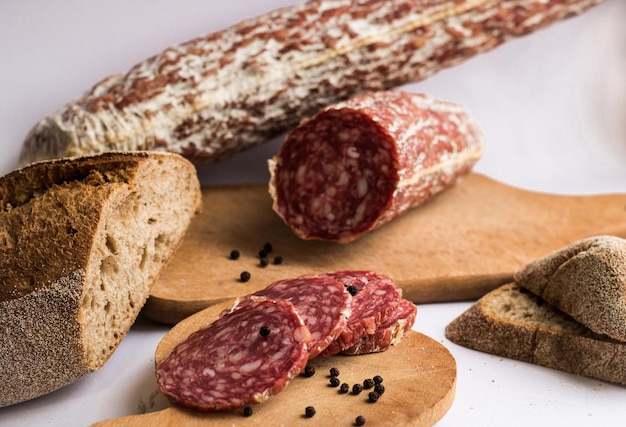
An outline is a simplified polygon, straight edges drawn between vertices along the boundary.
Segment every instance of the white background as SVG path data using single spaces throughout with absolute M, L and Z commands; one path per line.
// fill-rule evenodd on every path
M 539 191 L 567 194 L 626 193 L 626 1 L 608 0 L 583 15 L 506 44 L 406 89 L 425 92 L 446 100 L 465 104 L 482 125 L 488 140 L 488 150 L 475 169 L 508 184 Z M 171 44 L 220 29 L 245 18 L 297 1 L 279 0 L 230 0 L 226 1 L 186 0 L 132 0 L 85 1 L 73 0 L 1 0 L 0 5 L 0 175 L 15 169 L 23 137 L 38 120 L 82 93 L 105 76 L 128 68 Z M 442 334 L 446 325 L 470 305 L 466 302 L 420 306 L 415 328 L 441 342 L 454 354 L 458 365 L 458 387 L 454 404 L 438 426 L 622 425 L 626 396 L 625 388 L 468 350 L 448 342 Z M 70 386 L 42 398 L 0 410 L 0 426 L 82 426 L 108 418 L 139 413 L 143 405 L 154 411 L 167 404 L 156 392 L 153 368 L 155 346 L 168 329 L 140 317 L 123 343 L 103 369 Z M 267 182 L 266 160 L 279 148 L 280 138 L 221 163 L 200 169 L 204 184 Z

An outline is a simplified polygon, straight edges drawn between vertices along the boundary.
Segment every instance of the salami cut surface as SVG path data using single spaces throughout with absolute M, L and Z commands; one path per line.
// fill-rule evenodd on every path
M 425 95 L 394 91 L 380 91 L 361 95 L 325 108 L 289 132 L 279 152 L 269 163 L 270 173 L 270 192 L 274 200 L 273 208 L 299 238 L 325 240 L 347 243 L 395 218 L 409 209 L 419 205 L 453 185 L 458 177 L 467 173 L 483 154 L 485 147 L 484 136 L 480 127 L 464 107 Z
M 275 301 L 262 298 L 251 302 L 192 334 L 175 348 L 156 368 L 157 385 L 163 394 L 179 405 L 202 411 L 212 411 L 237 409 L 249 404 L 262 402 L 286 387 L 290 380 L 300 373 L 308 361 L 308 345 L 311 339 L 310 333 L 292 304 L 287 301 Z
M 233 309 L 261 297 L 269 298 L 275 300 L 286 300 L 294 304 L 301 318 L 311 333 L 311 341 L 309 345 L 309 359 L 314 358 L 337 338 L 344 329 L 352 309 L 352 297 L 341 282 L 329 276 L 306 275 L 295 278 L 276 281 L 265 288 L 241 299 Z
M 383 322 L 391 315 L 402 295 L 402 289 L 397 287 L 391 278 L 371 271 L 338 271 L 323 274 L 342 282 L 346 287 L 352 287 L 356 292 L 353 296 L 353 309 L 346 326 L 340 334 L 320 355 L 325 356 L 330 356 L 357 345 L 360 340 L 369 334 L 374 334 L 379 326 Z
M 394 308 L 391 315 L 377 327 L 376 331 L 361 338 L 357 344 L 349 348 L 342 350 L 341 354 L 353 355 L 366 354 L 380 352 L 387 350 L 390 346 L 398 344 L 407 331 L 411 329 L 415 321 L 417 313 L 417 308 L 414 303 L 405 299 L 401 299 L 397 303 Z

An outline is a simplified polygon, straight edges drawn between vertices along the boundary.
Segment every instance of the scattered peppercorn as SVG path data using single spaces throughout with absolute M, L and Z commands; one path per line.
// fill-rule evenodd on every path
M 269 326 L 265 325 L 263 325 L 260 329 L 260 335 L 264 337 L 268 336 L 270 334 L 270 330 Z
M 368 394 L 368 399 L 370 402 L 374 402 L 378 401 L 378 400 L 380 396 L 377 392 L 373 391 Z
M 312 406 L 307 406 L 305 409 L 305 413 L 306 417 L 310 418 L 314 416 L 316 412 L 315 408 Z
M 384 393 L 385 389 L 384 385 L 380 383 L 379 383 L 374 386 L 374 391 L 380 395 L 381 395 Z
M 266 267 L 269 263 L 269 261 L 267 257 L 261 257 L 259 261 L 259 265 L 262 267 Z
M 250 280 L 251 276 L 251 274 L 247 271 L 242 271 L 240 275 L 240 279 L 242 282 L 246 282 Z
M 273 262 L 275 265 L 279 265 L 282 264 L 283 260 L 282 256 L 276 256 L 275 258 L 274 256 Z
M 252 415 L 253 413 L 253 409 L 249 406 L 245 406 L 243 409 L 243 416 L 248 417 Z
M 373 379 L 368 378 L 363 381 L 363 386 L 365 389 L 369 389 L 373 387 L 374 387 L 375 383 L 374 383 Z
M 338 377 L 340 372 L 339 372 L 338 368 L 334 367 L 330 369 L 330 376 L 333 377 Z
M 336 377 L 334 376 L 330 378 L 330 385 L 333 387 L 338 387 L 340 384 L 340 380 Z
M 272 244 L 270 242 L 266 242 L 263 247 L 263 250 L 267 253 L 268 253 L 272 252 L 273 248 Z
M 364 419 L 366 418 L 361 415 L 360 415 L 356 417 L 355 421 L 355 425 L 357 426 L 361 426 L 365 425 L 366 420 Z
M 308 377 L 312 377 L 315 373 L 315 369 L 314 367 L 310 365 L 306 365 L 302 374 L 303 376 Z
M 383 378 L 379 375 L 377 375 L 373 377 L 373 380 L 375 384 L 381 384 L 383 382 Z
M 361 384 L 354 384 L 352 388 L 352 393 L 356 395 L 361 393 L 363 389 L 363 388 Z
M 342 383 L 340 386 L 340 392 L 343 393 L 348 393 L 349 389 L 349 385 L 346 383 Z
M 234 249 L 230 252 L 230 254 L 229 258 L 233 260 L 237 260 L 240 256 L 240 252 L 238 250 Z
M 351 285 L 346 288 L 349 293 L 353 296 L 355 296 L 358 292 L 358 288 L 356 287 L 357 286 Z
M 259 258 L 266 258 L 268 254 L 265 250 L 261 249 L 258 253 Z

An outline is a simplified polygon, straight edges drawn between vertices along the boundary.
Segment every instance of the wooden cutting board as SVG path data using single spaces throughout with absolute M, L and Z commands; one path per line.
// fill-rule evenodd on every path
M 410 331 L 399 344 L 382 353 L 358 356 L 337 356 L 313 359 L 310 363 L 317 370 L 312 378 L 297 377 L 281 392 L 262 404 L 253 406 L 254 412 L 252 416 L 244 418 L 240 412 L 204 414 L 183 409 L 173 406 L 156 412 L 107 420 L 93 425 L 99 427 L 131 427 L 174 426 L 197 427 L 205 426 L 228 427 L 237 426 L 282 425 L 286 426 L 339 425 L 352 426 L 356 417 L 360 414 L 366 418 L 366 427 L 407 425 L 416 426 L 431 426 L 443 417 L 453 403 L 456 387 L 456 361 L 445 347 L 436 341 L 418 332 Z M 210 307 L 178 323 L 163 339 L 157 347 L 155 361 L 159 364 L 175 346 L 193 332 L 213 321 L 223 309 L 230 305 L 231 300 Z M 336 366 L 340 372 L 339 379 L 351 385 L 377 375 L 383 376 L 385 391 L 377 403 L 369 403 L 365 392 L 358 395 L 338 393 L 338 389 L 329 386 L 329 369 Z M 313 406 L 316 410 L 315 418 L 309 419 L 304 416 L 306 406 Z
M 535 259 L 582 238 L 603 234 L 626 237 L 626 194 L 571 196 L 543 194 L 510 187 L 479 174 L 469 174 L 453 188 L 388 224 L 349 244 L 301 240 L 296 237 L 271 209 L 272 202 L 266 186 L 203 187 L 204 212 L 194 219 L 182 246 L 162 274 L 142 312 L 151 319 L 172 325 L 189 315 L 225 299 L 253 292 L 266 286 L 274 280 L 305 274 L 344 269 L 366 269 L 389 275 L 402 287 L 407 298 L 417 303 L 452 301 L 476 299 L 492 289 L 511 280 L 515 271 Z M 270 257 L 279 255 L 284 258 L 281 265 L 259 266 L 258 252 L 267 241 L 274 247 Z M 228 259 L 231 249 L 238 249 L 242 256 L 236 261 Z M 243 283 L 238 278 L 243 270 L 251 273 L 250 281 Z

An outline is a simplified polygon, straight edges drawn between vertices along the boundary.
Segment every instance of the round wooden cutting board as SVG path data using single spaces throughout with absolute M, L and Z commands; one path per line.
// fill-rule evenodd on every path
M 315 426 L 319 425 L 354 426 L 356 417 L 360 415 L 366 418 L 366 426 L 431 426 L 443 417 L 453 403 L 456 386 L 456 362 L 448 350 L 441 344 L 418 332 L 410 331 L 399 344 L 382 353 L 357 356 L 337 356 L 313 359 L 310 363 L 317 371 L 311 378 L 297 377 L 279 394 L 270 398 L 267 402 L 253 406 L 253 415 L 245 418 L 241 412 L 230 412 L 202 414 L 173 406 L 162 411 L 108 420 L 94 425 L 100 427 L 116 426 L 123 427 L 133 427 L 163 425 L 194 427 L 207 426 L 255 426 L 262 425 L 285 426 Z M 231 301 L 212 306 L 180 322 L 163 338 L 156 351 L 156 364 L 164 359 L 175 346 L 193 332 L 213 321 L 221 311 L 229 305 Z M 376 375 L 383 376 L 385 392 L 376 403 L 368 403 L 367 390 L 357 395 L 351 393 L 341 394 L 338 388 L 329 386 L 329 371 L 332 366 L 340 370 L 340 380 L 352 386 Z M 306 406 L 313 406 L 317 412 L 312 419 L 305 417 Z

